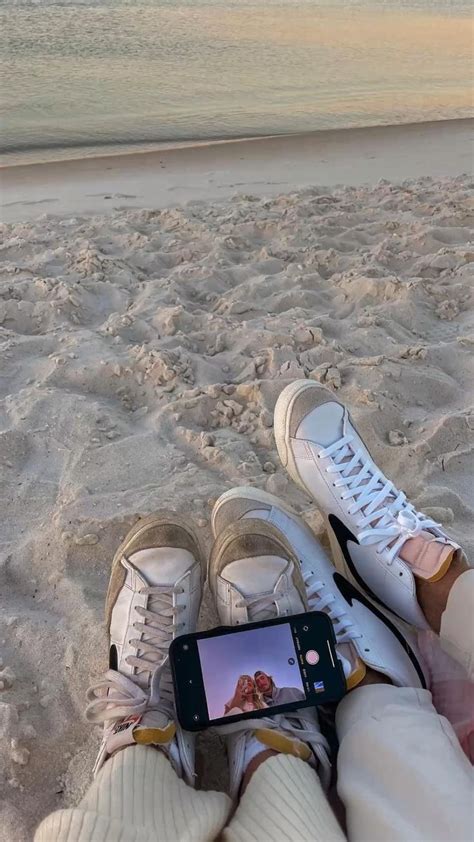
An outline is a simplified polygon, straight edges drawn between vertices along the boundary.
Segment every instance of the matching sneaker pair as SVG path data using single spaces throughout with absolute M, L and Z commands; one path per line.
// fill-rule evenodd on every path
M 345 409 L 326 388 L 310 381 L 296 381 L 281 393 L 275 409 L 275 437 L 280 458 L 294 480 L 312 497 L 325 516 L 336 568 L 304 521 L 286 504 L 269 494 L 250 487 L 232 489 L 219 497 L 211 516 L 215 540 L 206 574 L 222 625 L 235 625 L 313 610 L 325 611 L 332 620 L 348 689 L 358 686 L 369 668 L 387 676 L 397 686 L 426 687 L 425 670 L 412 633 L 401 620 L 422 628 L 427 625 L 416 596 L 415 576 L 432 581 L 442 578 L 460 548 L 430 519 L 419 513 L 376 467 Z M 94 772 L 118 749 L 136 743 L 162 747 L 179 776 L 194 784 L 194 735 L 181 730 L 175 719 L 173 690 L 167 652 L 174 636 L 195 631 L 206 570 L 199 542 L 188 522 L 174 513 L 160 513 L 138 521 L 118 549 L 113 561 L 105 611 L 110 635 L 110 667 L 103 679 L 89 689 L 86 715 L 90 722 L 104 722 L 104 734 Z M 237 795 L 245 769 L 252 757 L 268 747 L 303 758 L 317 768 L 324 784 L 329 778 L 328 746 L 320 731 L 316 709 L 308 708 L 293 713 L 226 725 L 221 730 L 226 735 L 232 797 Z

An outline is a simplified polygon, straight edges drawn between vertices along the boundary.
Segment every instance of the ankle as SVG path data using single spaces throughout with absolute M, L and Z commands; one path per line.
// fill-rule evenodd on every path
M 455 557 L 443 578 L 435 582 L 430 582 L 419 578 L 415 578 L 418 601 L 429 625 L 437 633 L 439 633 L 441 624 L 442 615 L 445 609 L 450 591 L 458 577 L 469 569 L 468 565 L 460 556 Z
M 363 679 L 354 689 L 361 687 L 366 686 L 377 684 L 387 684 L 391 685 L 393 682 L 385 675 L 372 669 L 368 668 Z

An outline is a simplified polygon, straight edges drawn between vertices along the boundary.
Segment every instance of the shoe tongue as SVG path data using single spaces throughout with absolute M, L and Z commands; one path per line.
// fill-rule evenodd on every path
M 258 557 L 240 559 L 230 563 L 226 567 L 225 575 L 227 580 L 238 587 L 239 592 L 245 597 L 252 597 L 271 593 L 281 575 L 288 565 L 288 561 L 272 554 Z
M 173 586 L 180 577 L 185 574 L 194 561 L 192 554 L 185 549 L 168 547 L 160 547 L 141 550 L 134 553 L 129 557 L 131 564 L 138 570 L 149 586 Z
M 344 433 L 344 419 L 345 411 L 343 406 L 336 402 L 330 401 L 318 407 L 318 408 L 305 417 L 299 426 L 297 432 L 297 436 L 308 439 L 323 447 L 328 447 L 343 437 Z
M 407 539 L 399 551 L 399 555 L 402 560 L 409 564 L 413 572 L 417 577 L 431 581 L 436 580 L 445 574 L 453 559 L 455 551 L 454 547 L 442 539 L 438 539 L 427 531 L 422 531 L 418 536 Z

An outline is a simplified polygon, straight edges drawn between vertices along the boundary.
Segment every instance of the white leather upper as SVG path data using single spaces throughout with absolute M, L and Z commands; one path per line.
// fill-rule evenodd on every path
M 258 562 L 252 558 L 244 558 L 227 564 L 225 568 L 225 579 L 232 584 L 245 596 L 250 597 L 255 594 L 264 593 L 273 588 L 288 566 L 288 561 L 272 554 L 258 557 Z
M 340 403 L 328 401 L 327 403 L 323 404 L 305 417 L 300 424 L 296 432 L 296 437 L 305 440 L 312 441 L 322 447 L 326 447 L 343 437 L 345 414 L 344 408 Z
M 256 600 L 260 597 L 268 596 L 273 607 L 267 611 L 267 618 L 283 616 L 304 611 L 304 603 L 292 579 L 294 567 L 292 562 L 272 555 L 253 558 L 244 558 L 226 565 L 216 579 L 217 608 L 221 622 L 227 625 L 238 625 L 247 623 L 255 619 L 264 619 L 256 616 L 248 608 L 243 598 L 252 598 Z
M 166 547 L 160 547 L 141 550 L 129 557 L 135 569 L 140 572 L 149 585 L 169 585 L 173 587 L 196 563 L 192 553 L 182 548 Z
M 299 426 L 294 439 L 288 439 L 300 480 L 325 515 L 334 514 L 356 537 L 358 532 L 358 514 L 350 515 L 349 510 L 354 498 L 342 499 L 341 489 L 334 485 L 335 476 L 325 470 L 332 464 L 332 458 L 319 455 L 325 447 L 315 443 L 319 436 L 319 415 L 327 407 L 334 408 L 335 433 L 333 441 L 337 441 L 341 433 L 339 404 L 330 402 L 310 412 Z M 364 581 L 383 603 L 409 623 L 421 628 L 427 628 L 428 624 L 418 603 L 414 578 L 409 566 L 399 557 L 395 557 L 391 562 L 387 564 L 387 553 L 379 553 L 376 545 L 360 545 L 350 541 L 348 546 L 352 560 Z M 344 435 L 348 432 L 357 437 L 357 447 L 362 449 L 368 460 L 371 458 L 362 441 L 352 426 L 346 411 L 344 418 Z M 346 574 L 357 587 L 361 586 L 346 567 Z M 328 411 L 324 418 L 326 428 L 328 424 Z
M 186 606 L 186 610 L 180 613 L 180 621 L 183 625 L 181 634 L 195 629 L 200 605 L 201 581 L 201 572 L 200 565 L 189 552 L 183 549 L 167 548 L 158 548 L 134 553 L 129 559 L 123 558 L 121 562 L 127 572 L 125 582 L 119 593 L 111 614 L 110 633 L 110 642 L 117 647 L 119 672 L 133 677 L 136 673 L 135 667 L 127 665 L 126 657 L 136 655 L 136 647 L 130 646 L 130 641 L 138 639 L 139 633 L 133 627 L 133 623 L 139 622 L 143 619 L 136 613 L 136 607 L 147 608 L 148 596 L 141 594 L 140 590 L 148 586 L 168 585 L 170 590 L 183 592 L 173 592 L 172 601 L 173 606 Z M 135 678 L 140 684 L 140 675 Z

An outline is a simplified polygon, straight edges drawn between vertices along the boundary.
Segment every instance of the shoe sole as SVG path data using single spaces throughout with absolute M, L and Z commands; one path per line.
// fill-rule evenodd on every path
M 277 527 L 262 520 L 249 518 L 230 525 L 218 535 L 210 554 L 208 564 L 207 579 L 209 588 L 216 604 L 217 597 L 214 587 L 214 580 L 228 563 L 220 564 L 222 557 L 228 545 L 234 540 L 242 535 L 241 523 L 245 522 L 250 526 L 255 523 L 255 534 L 261 534 L 273 539 L 278 543 L 293 563 L 293 572 L 292 577 L 293 583 L 302 599 L 304 610 L 308 610 L 306 588 L 300 568 L 300 563 L 291 545 Z
M 226 503 L 234 499 L 244 499 L 262 503 L 283 510 L 287 515 L 301 519 L 297 512 L 290 506 L 285 503 L 279 498 L 269 493 L 251 486 L 240 486 L 223 493 L 216 502 L 213 508 L 211 516 L 211 526 L 214 539 L 218 535 L 216 527 L 216 519 L 219 512 Z
M 303 381 L 299 380 L 291 384 L 285 388 L 278 398 L 274 412 L 274 435 L 278 453 L 281 463 L 296 484 L 308 494 L 308 490 L 299 476 L 295 461 L 293 457 L 289 443 L 289 421 L 295 401 L 299 395 L 308 389 L 313 389 L 318 387 L 313 381 Z
M 139 519 L 131 528 L 117 549 L 112 561 L 111 570 L 105 605 L 106 626 L 109 633 L 111 614 L 119 592 L 123 586 L 127 572 L 120 563 L 133 539 L 150 528 L 167 524 L 175 525 L 184 530 L 192 540 L 196 548 L 195 557 L 201 568 L 201 602 L 202 596 L 202 588 L 205 582 L 206 566 L 200 543 L 194 530 L 184 518 L 174 512 L 163 511 Z

